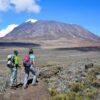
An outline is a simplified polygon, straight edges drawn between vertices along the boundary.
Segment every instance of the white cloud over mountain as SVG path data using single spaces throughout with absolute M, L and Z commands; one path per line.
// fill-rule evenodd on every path
M 0 30 L 0 37 L 3 37 L 13 30 L 14 28 L 18 26 L 19 25 L 13 24 L 9 25 L 8 26 L 8 27 L 4 29 Z
M 11 32 L 14 28 L 18 26 L 19 25 L 13 24 L 9 25 L 8 24 L 7 28 L 0 30 L 0 38 L 3 37 Z M 26 20 L 25 23 L 29 22 L 34 23 L 38 21 L 38 20 L 30 18 L 31 19 Z
M 17 12 L 24 12 L 22 11 L 30 12 L 39 13 L 41 9 L 41 8 L 37 3 L 36 1 L 38 0 L 0 0 L 0 11 L 2 12 L 7 11 L 12 9 L 13 11 L 13 9 Z

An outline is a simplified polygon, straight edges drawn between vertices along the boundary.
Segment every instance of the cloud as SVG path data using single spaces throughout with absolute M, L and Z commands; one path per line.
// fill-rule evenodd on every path
M 40 7 L 36 2 L 35 0 L 11 0 L 11 4 L 13 4 L 14 5 L 17 12 L 25 11 L 29 12 L 32 12 L 39 13 L 41 8 Z
M 37 3 L 36 1 L 38 0 L 0 0 L 0 11 L 4 12 L 5 11 L 12 10 L 10 9 L 14 10 L 13 9 L 17 12 L 24 12 L 22 11 L 30 12 L 39 13 L 41 9 L 41 8 Z
M 19 25 L 13 24 L 9 25 L 8 26 L 8 27 L 4 29 L 0 30 L 0 37 L 3 37 L 13 30 L 14 28 L 18 26 Z
M 9 0 L 0 0 L 0 11 L 3 12 L 7 11 L 9 9 L 10 5 L 9 4 Z

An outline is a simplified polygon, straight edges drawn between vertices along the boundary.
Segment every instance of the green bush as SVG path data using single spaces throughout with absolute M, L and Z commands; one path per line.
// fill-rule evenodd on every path
M 84 87 L 85 86 L 81 83 L 74 83 L 70 85 L 70 90 L 74 92 L 78 92 L 82 90 Z
M 58 93 L 56 89 L 54 88 L 49 88 L 48 91 L 49 89 L 50 96 L 56 96 Z

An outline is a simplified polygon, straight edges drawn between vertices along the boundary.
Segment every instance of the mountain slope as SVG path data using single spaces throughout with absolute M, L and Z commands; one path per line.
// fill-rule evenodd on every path
M 69 39 L 73 39 L 86 40 L 90 40 L 97 41 L 100 39 L 97 36 L 85 29 L 78 25 L 74 24 L 69 24 L 61 23 L 53 21 L 37 21 L 34 23 L 33 23 L 29 21 L 27 22 L 26 22 L 22 24 L 17 27 L 4 38 L 6 38 L 25 39 L 32 39 L 47 40 L 54 40 L 62 38 Z

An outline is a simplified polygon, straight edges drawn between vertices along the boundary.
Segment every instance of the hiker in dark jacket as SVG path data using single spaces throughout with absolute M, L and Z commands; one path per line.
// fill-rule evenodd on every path
M 30 71 L 31 72 L 33 76 L 32 85 L 36 85 L 36 77 L 37 79 L 36 75 L 36 71 L 34 67 L 35 65 L 35 55 L 32 49 L 30 49 L 29 52 L 28 56 L 27 54 L 26 57 L 24 59 L 26 58 L 26 61 L 24 61 L 25 72 L 24 83 L 24 88 L 27 88 L 27 84 Z

